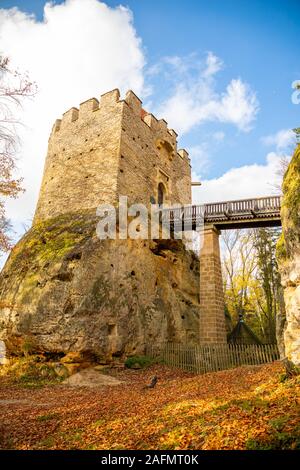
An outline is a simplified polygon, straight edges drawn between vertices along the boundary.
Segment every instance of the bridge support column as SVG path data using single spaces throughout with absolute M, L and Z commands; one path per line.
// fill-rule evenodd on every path
M 200 253 L 200 344 L 217 343 L 226 343 L 226 333 L 224 309 L 224 299 L 222 279 L 219 240 L 219 232 L 215 227 L 211 226 L 204 229 L 203 234 L 203 241 Z

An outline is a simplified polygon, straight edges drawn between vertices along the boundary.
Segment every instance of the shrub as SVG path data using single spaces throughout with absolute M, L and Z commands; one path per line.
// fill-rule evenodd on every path
M 130 356 L 132 357 L 128 357 L 125 362 L 125 366 L 129 368 L 133 368 L 136 365 L 140 366 L 142 368 L 148 367 L 154 363 L 154 361 L 152 358 L 145 356 Z
M 15 383 L 24 387 L 31 388 L 35 388 L 60 382 L 61 378 L 56 375 L 53 365 L 51 363 L 41 362 L 38 361 L 39 358 L 35 356 L 28 356 L 26 357 L 11 359 L 8 364 L 1 367 L 0 376 L 7 376 Z

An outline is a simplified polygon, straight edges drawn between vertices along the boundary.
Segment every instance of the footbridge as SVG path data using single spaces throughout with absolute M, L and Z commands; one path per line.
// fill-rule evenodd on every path
M 170 223 L 171 228 L 175 231 L 190 230 L 195 230 L 203 225 L 205 226 L 212 225 L 219 230 L 245 228 L 281 226 L 280 214 L 281 206 L 281 196 L 270 196 L 266 197 L 209 203 L 198 205 L 190 205 L 178 208 L 165 209 L 162 211 Z
M 209 203 L 201 205 L 191 205 L 180 208 L 165 209 L 161 212 L 168 218 L 172 231 L 199 230 L 203 237 L 200 250 L 200 337 L 203 344 L 226 342 L 226 333 L 224 309 L 224 299 L 219 241 L 220 230 L 263 227 L 275 227 L 281 225 L 280 213 L 281 207 L 281 196 L 276 196 Z

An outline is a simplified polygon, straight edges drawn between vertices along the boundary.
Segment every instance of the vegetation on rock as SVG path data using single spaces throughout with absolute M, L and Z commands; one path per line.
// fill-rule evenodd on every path
M 13 269 L 20 269 L 20 265 L 24 269 L 33 267 L 33 263 L 36 265 L 43 265 L 48 262 L 53 262 L 56 260 L 60 260 L 77 245 L 88 238 L 95 230 L 95 214 L 86 210 L 85 212 L 73 213 L 62 215 L 39 223 L 33 226 L 14 248 L 9 258 L 7 267 Z
M 282 220 L 283 232 L 277 244 L 277 252 L 276 252 L 278 259 L 282 263 L 291 258 L 295 247 L 300 243 L 300 182 L 300 145 L 298 145 L 293 155 L 292 159 L 284 176 L 282 188 L 283 192 L 281 215 Z

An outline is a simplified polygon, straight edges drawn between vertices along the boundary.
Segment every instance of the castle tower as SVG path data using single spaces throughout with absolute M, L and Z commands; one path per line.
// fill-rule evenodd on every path
M 100 102 L 94 98 L 81 103 L 79 109 L 73 108 L 64 113 L 63 117 L 55 122 L 50 137 L 42 184 L 34 220 L 34 223 L 66 213 L 93 209 L 104 203 L 117 204 L 119 195 L 128 196 L 128 203 L 144 203 L 147 207 L 150 203 L 187 204 L 191 203 L 191 172 L 190 161 L 185 150 L 177 150 L 176 132 L 168 129 L 166 121 L 157 119 L 143 110 L 141 101 L 132 91 L 128 91 L 124 100 L 120 100 L 119 90 L 113 90 L 101 96 Z
M 96 210 L 100 204 L 118 205 L 119 196 L 128 196 L 128 204 L 141 203 L 147 206 L 154 203 L 179 204 L 191 204 L 191 169 L 187 151 L 177 149 L 176 133 L 168 128 L 166 123 L 143 110 L 141 100 L 130 90 L 122 101 L 117 89 L 100 96 L 100 101 L 93 98 L 68 111 L 54 124 L 50 137 L 43 178 L 33 225 L 12 250 L 0 277 L 0 340 L 4 341 L 7 351 L 21 351 L 25 344 L 31 344 L 34 350 L 59 353 L 78 352 L 94 354 L 106 360 L 144 353 L 146 345 L 158 345 L 165 341 L 199 343 L 199 270 L 198 261 L 193 253 L 185 249 L 181 240 L 118 239 L 99 239 L 96 230 L 98 221 Z

